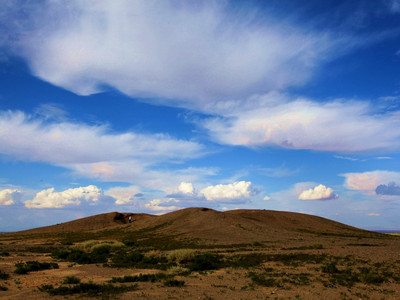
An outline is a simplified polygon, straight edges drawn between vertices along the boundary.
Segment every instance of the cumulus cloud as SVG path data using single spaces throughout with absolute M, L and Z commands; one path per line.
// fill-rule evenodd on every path
M 338 100 L 325 103 L 320 103 L 307 99 L 298 99 L 278 93 L 271 93 L 264 95 L 250 98 L 243 102 L 231 103 L 213 109 L 221 115 L 197 122 L 199 125 L 206 129 L 214 140 L 220 143 L 230 145 L 241 145 L 249 147 L 276 146 L 292 149 L 309 149 L 321 151 L 348 153 L 379 151 L 385 151 L 400 149 L 400 115 L 396 113 L 375 114 L 373 107 L 368 102 Z
M 313 188 L 306 190 L 305 190 L 299 195 L 298 199 L 301 200 L 324 200 L 337 199 L 338 197 L 331 188 L 325 186 L 321 184 Z
M 173 193 L 166 196 L 169 199 L 177 199 L 182 205 L 199 206 L 203 206 L 207 202 L 213 202 L 213 204 L 222 203 L 240 203 L 244 202 L 252 197 L 257 195 L 260 191 L 249 182 L 243 181 L 235 182 L 229 184 L 210 185 L 200 189 L 194 188 L 192 183 L 187 182 L 183 182 L 177 187 Z
M 172 1 L 93 1 L 53 1 L 3 6 L 6 11 L 24 11 L 25 23 L 7 27 L 18 39 L 19 53 L 27 59 L 33 72 L 42 79 L 80 94 L 91 94 L 101 91 L 101 86 L 110 85 L 131 96 L 148 97 L 171 104 L 180 98 L 180 105 L 202 107 L 197 100 L 238 98 L 248 95 L 305 83 L 320 62 L 347 52 L 360 42 L 358 38 L 326 31 L 302 28 L 297 24 L 291 24 L 288 18 L 279 18 L 265 10 L 262 20 L 254 18 L 254 11 L 232 10 L 228 2 L 206 1 L 188 3 Z M 5 14 L 3 18 L 8 19 L 19 14 Z
M 248 198 L 258 193 L 257 189 L 253 187 L 251 182 L 239 181 L 240 182 L 235 182 L 231 184 L 225 184 L 227 185 L 220 184 L 212 186 L 209 186 L 200 190 L 199 194 L 204 196 L 206 200 L 210 201 L 221 200 L 229 200 L 235 199 Z
M 194 188 L 192 183 L 185 182 L 181 182 L 177 189 L 178 194 L 179 193 L 188 194 L 193 194 L 194 192 Z
M 108 190 L 104 193 L 106 195 L 111 197 L 115 200 L 115 204 L 118 205 L 122 205 L 133 204 L 134 198 L 139 194 L 138 191 L 139 191 L 137 187 L 133 186 L 128 186 L 130 187 L 115 187 Z
M 15 201 L 18 196 L 21 195 L 21 191 L 20 191 L 16 189 L 3 189 L 5 190 L 0 190 L 0 205 L 4 205 L 6 206 L 15 204 Z
M 375 171 L 366 172 L 358 173 L 350 173 L 342 174 L 341 176 L 345 177 L 345 186 L 352 190 L 356 190 L 370 192 L 374 192 L 379 185 L 384 185 L 391 182 L 400 183 L 400 172 L 387 171 L 383 170 L 377 170 Z
M 171 211 L 180 209 L 183 207 L 180 207 L 172 205 L 165 205 L 165 204 L 173 202 L 178 204 L 179 200 L 173 199 L 153 199 L 148 203 L 144 204 L 144 207 L 152 211 Z
M 81 201 L 92 202 L 96 202 L 103 193 L 101 189 L 93 185 L 88 185 L 90 186 L 69 189 L 61 192 L 54 192 L 54 188 L 49 188 L 49 189 L 38 192 L 33 200 L 24 201 L 27 208 L 61 208 L 70 205 L 77 205 L 81 204 Z
M 392 182 L 388 184 L 382 184 L 376 187 L 375 192 L 379 195 L 400 195 L 400 186 L 395 183 L 396 182 Z

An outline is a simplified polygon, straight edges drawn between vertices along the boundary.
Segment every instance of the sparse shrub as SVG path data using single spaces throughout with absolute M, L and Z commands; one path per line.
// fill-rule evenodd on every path
M 144 256 L 144 255 L 138 252 L 134 252 L 126 253 L 124 252 L 120 252 L 118 253 L 112 257 L 112 261 L 115 266 L 118 267 L 133 267 L 135 266 L 143 260 Z
M 73 247 L 83 250 L 89 250 L 95 245 L 99 244 L 99 241 L 93 240 L 89 240 L 82 243 L 78 244 L 77 244 Z
M 258 274 L 254 272 L 250 272 L 249 271 L 248 276 L 255 284 L 267 287 L 271 287 L 275 286 L 280 287 L 281 285 L 280 283 L 273 278 L 266 278 L 265 275 L 261 274 Z
M 0 270 L 0 278 L 1 280 L 5 280 L 9 279 L 9 277 L 10 275 Z
M 130 247 L 134 247 L 138 246 L 137 241 L 132 238 L 126 238 L 122 240 L 122 243 L 126 246 Z
M 226 264 L 234 268 L 249 268 L 257 266 L 264 262 L 266 259 L 266 255 L 261 253 L 251 253 L 253 254 L 248 254 L 236 255 L 231 257 L 227 260 Z
M 312 245 L 311 244 L 310 249 L 323 249 L 323 245 L 321 244 L 317 243 Z
M 8 289 L 8 287 L 0 285 L 0 291 L 7 291 Z
M 185 282 L 186 281 L 182 281 L 174 279 L 169 279 L 164 282 L 164 286 L 173 287 L 180 287 L 184 286 Z
M 72 262 L 75 262 L 79 264 L 84 264 L 103 263 L 107 262 L 108 258 L 110 255 L 110 250 L 105 247 L 101 247 L 94 249 L 92 253 L 88 253 L 78 249 L 65 249 L 57 250 L 52 252 L 52 257 L 55 258 Z
M 380 284 L 386 281 L 385 277 L 375 271 L 373 271 L 369 268 L 367 268 L 363 267 L 365 268 L 360 268 L 360 272 L 359 277 L 360 281 L 367 284 Z
M 39 291 L 46 292 L 51 295 L 62 295 L 83 294 L 87 294 L 88 296 L 92 296 L 114 294 L 121 293 L 134 290 L 137 290 L 137 285 L 127 286 L 115 286 L 111 284 L 105 284 L 99 285 L 101 284 L 87 283 L 81 283 L 71 286 L 60 286 L 54 289 L 53 285 L 43 285 L 39 287 Z
M 9 252 L 3 251 L 4 252 L 0 252 L 0 256 L 10 256 Z
M 17 263 L 15 264 L 16 268 L 14 272 L 14 273 L 19 274 L 26 274 L 30 272 L 42 270 L 51 269 L 58 269 L 59 267 L 57 263 L 41 263 L 37 261 L 29 261 L 25 263 Z
M 252 243 L 252 246 L 256 247 L 260 247 L 264 245 L 263 244 L 257 241 L 256 241 Z
M 120 282 L 118 283 L 135 282 L 154 282 L 162 280 L 167 278 L 168 277 L 166 274 L 162 273 L 157 273 L 155 274 L 142 274 L 130 276 L 118 277 L 113 277 L 111 281 L 111 282 L 115 283 Z
M 188 275 L 190 272 L 191 271 L 187 268 L 185 268 L 181 266 L 172 266 L 169 268 L 169 272 L 173 275 Z
M 123 243 L 114 241 L 103 241 L 92 240 L 81 243 L 75 246 L 75 248 L 86 251 L 87 252 L 100 251 L 102 251 L 97 249 L 106 249 L 109 251 L 123 247 L 124 245 Z
M 168 261 L 173 262 L 182 263 L 184 264 L 193 261 L 197 253 L 195 250 L 191 249 L 177 249 L 169 252 L 167 256 L 168 260 Z
M 218 269 L 221 265 L 221 256 L 212 254 L 210 253 L 204 253 L 196 256 L 191 264 L 189 264 L 189 269 L 192 271 L 198 271 L 213 270 Z
M 80 279 L 77 277 L 73 276 L 69 276 L 65 278 L 63 282 L 63 284 L 76 284 L 80 283 Z
M 321 267 L 321 271 L 324 273 L 332 274 L 339 273 L 339 271 L 335 263 L 334 262 L 330 262 L 326 264 Z

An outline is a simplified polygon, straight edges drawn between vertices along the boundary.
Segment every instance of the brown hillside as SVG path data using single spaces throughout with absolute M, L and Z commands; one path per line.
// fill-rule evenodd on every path
M 123 225 L 128 223 L 128 218 L 130 215 L 134 216 L 135 220 L 139 220 L 156 217 L 155 216 L 146 214 L 137 214 L 127 213 L 111 212 L 83 218 L 64 223 L 22 231 L 20 233 L 28 234 L 33 233 L 49 233 L 81 231 L 88 231 L 106 229 L 112 227 Z
M 148 218 L 140 220 L 131 224 L 129 230 L 136 230 L 154 228 L 154 233 L 169 235 L 179 235 L 188 238 L 195 238 L 205 240 L 209 242 L 234 243 L 244 243 L 254 241 L 280 240 L 283 238 L 298 238 L 305 233 L 311 233 L 327 235 L 364 236 L 377 235 L 377 234 L 346 225 L 338 222 L 315 216 L 298 213 L 266 210 L 234 210 L 223 212 L 219 212 L 211 209 L 203 208 L 187 208 L 153 218 Z
M 298 213 L 266 210 L 236 210 L 221 212 L 206 208 L 187 208 L 159 216 L 144 214 L 121 213 L 115 212 L 97 215 L 55 225 L 33 229 L 21 232 L 25 234 L 38 233 L 52 233 L 74 231 L 95 231 L 121 227 L 121 232 L 141 232 L 142 238 L 144 229 L 147 233 L 143 236 L 150 238 L 157 235 L 190 239 L 197 239 L 207 243 L 245 243 L 257 241 L 273 241 L 293 239 L 298 239 L 307 234 L 350 236 L 374 236 L 378 234 L 351 227 L 338 222 L 315 216 Z M 128 222 L 128 216 L 132 216 L 133 223 Z

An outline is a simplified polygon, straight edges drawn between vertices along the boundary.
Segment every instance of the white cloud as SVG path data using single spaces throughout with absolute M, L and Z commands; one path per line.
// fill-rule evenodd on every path
M 34 73 L 42 79 L 80 94 L 88 94 L 99 92 L 104 84 L 113 86 L 127 95 L 157 98 L 172 105 L 179 98 L 184 106 L 203 107 L 197 100 L 239 98 L 249 94 L 259 93 L 305 83 L 319 63 L 347 52 L 360 42 L 358 38 L 310 28 L 302 28 L 297 24 L 290 24 L 290 18 L 281 19 L 265 10 L 261 20 L 255 18 L 254 11 L 233 11 L 228 2 L 208 1 L 201 2 L 151 1 L 115 1 L 50 1 L 25 8 L 24 15 L 29 21 L 21 27 L 28 32 L 15 32 L 22 26 L 8 26 L 18 38 L 19 51 L 28 61 Z
M 298 199 L 301 200 L 327 200 L 334 199 L 338 198 L 338 197 L 331 188 L 325 186 L 321 184 L 313 188 L 306 190 L 305 190 L 299 195 Z
M 393 182 L 400 185 L 400 172 L 387 171 L 383 170 L 377 170 L 375 171 L 366 172 L 358 173 L 350 173 L 342 174 L 341 176 L 345 177 L 345 186 L 352 190 L 367 191 L 366 192 L 374 193 L 375 189 L 380 185 L 387 184 Z
M 270 198 L 272 197 L 266 196 L 262 199 L 265 201 L 268 201 L 272 199 Z
M 179 193 L 188 194 L 193 194 L 194 192 L 194 188 L 192 183 L 185 182 L 181 182 L 177 189 L 178 194 Z
M 115 133 L 105 126 L 91 126 L 79 123 L 65 122 L 49 122 L 29 116 L 21 112 L 0 111 L 0 154 L 7 155 L 19 160 L 44 162 L 68 168 L 72 170 L 79 175 L 98 178 L 109 181 L 131 182 L 137 184 L 143 183 L 146 187 L 161 186 L 174 186 L 185 178 L 192 180 L 215 173 L 213 169 L 185 169 L 172 171 L 156 170 L 153 166 L 160 162 L 168 162 L 175 163 L 191 158 L 198 157 L 205 154 L 203 146 L 195 142 L 175 139 L 167 135 L 159 134 L 146 134 L 131 132 Z
M 208 201 L 223 200 L 231 200 L 235 199 L 248 198 L 258 192 L 254 188 L 251 182 L 241 181 L 239 182 L 235 182 L 231 184 L 227 184 L 225 185 L 221 184 L 207 187 L 200 190 L 199 194 L 204 196 Z
M 166 203 L 174 202 L 178 204 L 179 200 L 173 199 L 163 199 L 165 200 L 159 199 L 153 199 L 148 203 L 144 204 L 144 207 L 152 211 L 171 211 L 180 209 L 183 207 L 173 206 L 165 206 Z
M 24 201 L 27 208 L 61 208 L 68 205 L 77 205 L 81 204 L 81 201 L 92 202 L 96 202 L 103 193 L 99 188 L 93 185 L 88 185 L 90 186 L 70 189 L 60 192 L 54 192 L 54 188 L 49 188 L 49 189 L 38 192 L 33 200 Z
M 115 199 L 115 204 L 119 205 L 123 205 L 132 204 L 134 196 L 139 192 L 138 188 L 134 186 L 130 186 L 128 187 L 115 187 L 108 190 L 104 193 L 104 194 L 111 197 Z
M 368 216 L 377 217 L 381 215 L 377 213 L 368 213 Z
M 4 205 L 6 206 L 15 204 L 15 198 L 21 194 L 21 191 L 20 191 L 16 189 L 3 189 L 5 190 L 0 190 L 0 205 Z
M 160 134 L 142 134 L 133 132 L 117 133 L 112 133 L 110 129 L 105 126 L 96 126 L 67 122 L 46 123 L 39 119 L 35 119 L 20 112 L 0 112 L 0 153 L 12 156 L 22 160 L 41 161 L 58 164 L 96 163 L 107 161 L 112 157 L 114 161 L 123 161 L 137 157 L 150 161 L 195 157 L 199 155 L 202 146 L 194 142 L 179 140 Z M 35 135 L 35 139 L 30 138 Z
M 375 114 L 372 106 L 366 102 L 348 101 L 337 100 L 325 103 L 319 103 L 306 99 L 296 99 L 277 93 L 271 93 L 263 96 L 252 97 L 241 103 L 237 102 L 214 108 L 214 111 L 224 117 L 214 117 L 198 122 L 198 124 L 208 130 L 211 137 L 217 142 L 230 145 L 243 145 L 248 147 L 277 146 L 292 149 L 307 149 L 347 153 L 375 151 L 386 151 L 400 149 L 400 115 L 396 113 Z

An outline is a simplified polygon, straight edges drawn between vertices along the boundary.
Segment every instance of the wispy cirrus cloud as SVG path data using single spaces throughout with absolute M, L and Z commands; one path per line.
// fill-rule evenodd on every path
M 38 77 L 79 94 L 86 95 L 101 91 L 103 85 L 109 85 L 130 96 L 147 98 L 147 101 L 202 109 L 205 102 L 221 99 L 236 99 L 305 83 L 321 63 L 342 55 L 365 43 L 365 39 L 343 32 L 339 34 L 327 29 L 300 26 L 289 19 L 274 15 L 273 10 L 265 10 L 261 19 L 253 11 L 244 9 L 234 11 L 228 2 L 214 2 L 178 3 L 174 1 L 99 1 L 43 1 L 36 3 L 20 1 L 15 4 L 3 5 L 4 21 L 24 14 L 17 26 L 5 26 L 13 35 L 18 53 L 27 60 L 32 70 Z

